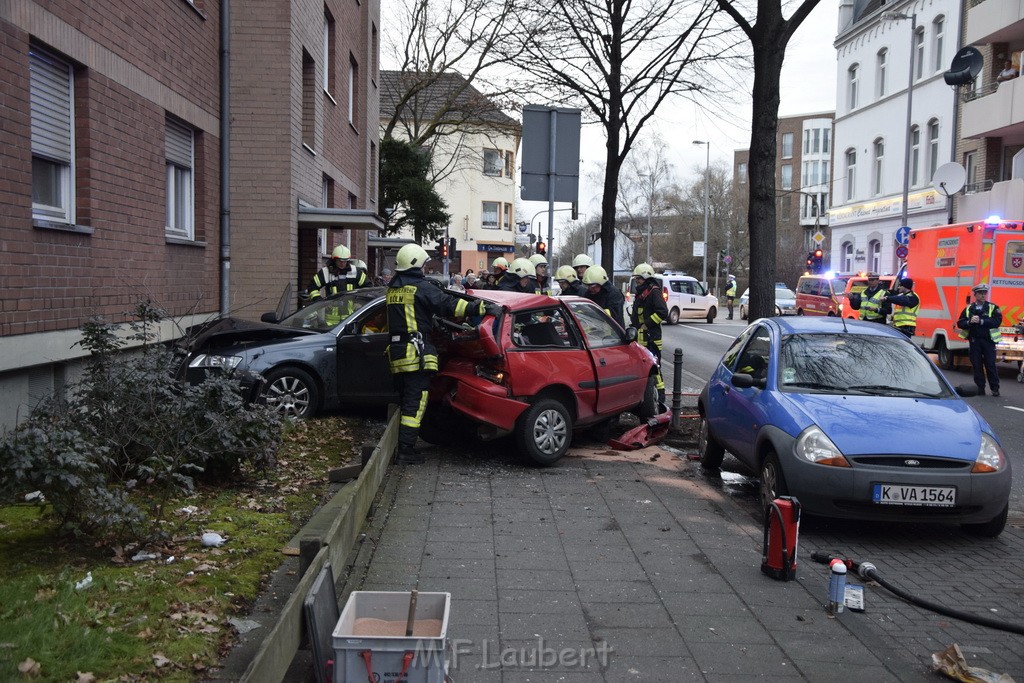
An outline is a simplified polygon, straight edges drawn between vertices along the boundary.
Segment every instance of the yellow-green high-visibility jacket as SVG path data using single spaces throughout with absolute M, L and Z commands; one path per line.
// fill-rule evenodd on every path
M 328 265 L 323 268 L 315 274 L 308 289 L 310 299 L 315 300 L 325 295 L 329 297 L 345 291 L 352 291 L 369 285 L 369 279 L 365 269 L 352 265 L 348 270 L 342 273 L 332 272 Z M 326 290 L 325 294 L 320 290 Z
M 862 293 L 860 307 L 860 319 L 870 321 L 878 320 L 885 317 L 882 311 L 883 304 L 882 299 L 889 293 L 885 289 L 880 287 L 869 296 L 866 296 L 867 290 Z
M 667 305 L 657 278 L 647 278 L 637 287 L 631 318 L 631 326 L 638 328 L 638 342 L 645 345 L 648 340 L 657 341 L 662 339 L 662 325 L 668 317 Z

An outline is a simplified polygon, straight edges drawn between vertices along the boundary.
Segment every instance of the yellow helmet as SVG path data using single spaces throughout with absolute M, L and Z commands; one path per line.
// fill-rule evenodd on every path
M 509 267 L 509 263 L 507 259 L 500 256 L 495 258 L 492 262 L 492 269 L 496 269 L 507 270 Z
M 583 277 L 583 283 L 587 285 L 594 285 L 592 284 L 602 285 L 607 282 L 609 278 L 605 269 L 600 266 L 594 265 L 589 267 Z
M 548 262 L 545 256 L 541 254 L 535 254 L 529 257 L 529 261 L 536 266 L 541 265 L 548 265 Z
M 395 271 L 404 271 L 415 268 L 422 268 L 428 259 L 428 254 L 422 247 L 417 244 L 405 244 L 399 251 L 396 257 Z
M 633 271 L 633 275 L 639 277 L 646 279 L 656 276 L 654 270 L 648 263 L 641 263 L 636 266 Z
M 557 281 L 566 281 L 571 282 L 579 280 L 573 267 L 569 265 L 563 265 L 556 270 L 555 279 Z
M 589 255 L 585 254 L 579 254 L 574 257 L 572 264 L 573 268 L 580 266 L 585 266 L 589 267 L 594 265 L 594 261 Z
M 344 245 L 339 245 L 333 249 L 331 258 L 341 260 L 347 260 L 351 258 L 351 253 L 348 247 Z
M 535 265 L 528 259 L 524 258 L 516 258 L 510 266 L 511 272 L 520 277 L 534 277 L 536 273 Z

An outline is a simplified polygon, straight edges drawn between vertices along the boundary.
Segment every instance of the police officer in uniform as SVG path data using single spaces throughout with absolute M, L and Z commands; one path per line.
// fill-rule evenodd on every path
M 916 321 L 920 305 L 920 298 L 913 292 L 914 282 L 909 278 L 903 278 L 898 282 L 897 293 L 886 296 L 883 300 L 886 304 L 892 305 L 892 324 L 899 331 L 908 337 L 912 338 L 916 330 Z
M 623 307 L 625 302 L 623 295 L 609 280 L 606 270 L 602 266 L 593 265 L 587 268 L 582 280 L 587 289 L 585 296 L 599 305 L 616 322 L 625 330 Z
M 573 267 L 569 265 L 563 265 L 556 271 L 555 278 L 561 289 L 560 296 L 585 296 L 586 289 L 580 281 Z
M 731 274 L 728 277 L 728 284 L 725 293 L 727 299 L 728 319 L 732 321 L 734 313 L 734 301 L 737 291 L 736 277 Z
M 530 262 L 534 264 L 537 286 L 536 293 L 552 296 L 554 292 L 553 291 L 551 279 L 548 273 L 548 262 L 545 256 L 541 254 L 534 254 L 529 258 Z
M 501 311 L 499 307 L 480 301 L 473 303 L 450 294 L 435 283 L 425 278 L 422 267 L 429 257 L 426 251 L 418 244 L 407 244 L 399 250 L 396 260 L 396 274 L 389 283 L 386 308 L 390 338 L 387 354 L 391 371 L 396 380 L 401 396 L 401 417 L 398 440 L 398 463 L 403 464 L 420 464 L 425 458 L 415 450 L 415 446 L 422 418 L 426 409 L 429 379 L 438 369 L 437 351 L 432 342 L 433 317 L 460 317 L 472 314 L 498 316 Z
M 630 324 L 637 329 L 637 342 L 648 349 L 656 358 L 658 365 L 658 373 L 656 379 L 656 385 L 660 402 L 665 402 L 665 386 L 661 372 L 662 341 L 662 325 L 668 316 L 667 305 L 663 296 L 661 287 L 653 268 L 648 263 L 641 263 L 634 268 L 633 275 L 636 285 L 636 291 Z
M 979 394 L 984 396 L 986 376 L 993 396 L 998 398 L 1000 383 L 996 364 L 996 345 L 1001 339 L 1002 312 L 997 305 L 987 301 L 989 287 L 985 282 L 972 287 L 975 301 L 964 308 L 957 323 L 958 335 L 969 342 L 969 354 L 974 374 L 974 380 L 979 389 Z
M 889 292 L 881 287 L 878 274 L 871 271 L 868 275 L 868 285 L 860 296 L 859 316 L 861 320 L 885 324 L 890 308 L 884 301 Z

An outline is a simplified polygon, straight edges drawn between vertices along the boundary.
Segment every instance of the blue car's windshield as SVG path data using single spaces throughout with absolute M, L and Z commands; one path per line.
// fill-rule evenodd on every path
M 779 384 L 782 391 L 869 394 L 899 396 L 946 398 L 951 394 L 932 363 L 905 340 L 871 335 L 843 334 L 795 334 L 783 336 L 779 368 Z

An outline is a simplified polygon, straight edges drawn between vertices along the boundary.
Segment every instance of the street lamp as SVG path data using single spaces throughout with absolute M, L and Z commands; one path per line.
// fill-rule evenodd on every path
M 709 201 L 710 190 L 709 189 L 709 170 L 710 144 L 708 141 L 694 140 L 692 144 L 706 146 L 705 192 L 704 203 L 704 228 L 703 232 L 704 250 L 702 277 L 702 281 L 706 287 L 707 281 L 707 261 L 708 239 Z
M 911 19 L 909 71 L 905 136 L 905 153 L 902 197 L 901 226 L 907 226 L 908 220 L 908 206 L 910 171 L 912 108 L 912 101 L 915 66 L 915 42 L 917 35 L 916 13 L 909 14 L 897 12 L 885 12 L 880 15 L 882 20 L 897 21 Z
M 647 195 L 648 202 L 647 223 L 646 263 L 652 266 L 651 257 L 652 223 L 651 215 L 653 210 L 654 174 L 640 174 L 640 177 L 649 181 L 649 185 Z

